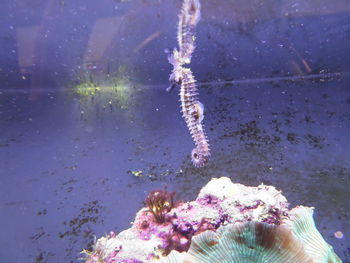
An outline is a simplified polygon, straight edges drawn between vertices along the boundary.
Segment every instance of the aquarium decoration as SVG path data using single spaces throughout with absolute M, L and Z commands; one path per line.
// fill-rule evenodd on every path
M 260 185 L 256 187 L 250 187 L 234 183 L 226 177 L 212 179 L 200 192 L 195 201 L 173 204 L 166 209 L 162 215 L 163 221 L 155 220 L 154 215 L 150 206 L 142 208 L 137 214 L 131 227 L 117 235 L 113 232 L 97 240 L 92 251 L 84 251 L 86 263 L 141 262 L 156 262 L 172 263 L 189 262 L 193 263 L 206 262 L 222 262 L 258 263 L 267 262 L 286 263 L 290 262 L 327 263 L 340 263 L 341 261 L 334 252 L 331 246 L 326 243 L 316 228 L 313 218 L 313 208 L 301 206 L 289 210 L 286 198 L 272 186 Z M 156 191 L 147 196 L 153 198 Z M 173 202 L 172 197 L 165 200 Z
M 191 134 L 196 146 L 192 151 L 191 158 L 194 166 L 201 167 L 206 164 L 210 156 L 210 150 L 207 136 L 206 136 L 202 122 L 204 117 L 204 106 L 198 99 L 198 90 L 196 85 L 196 81 L 190 68 L 184 66 L 190 63 L 192 54 L 195 48 L 195 28 L 200 18 L 200 4 L 199 0 L 184 0 L 179 18 L 177 37 L 179 50 L 175 48 L 169 56 L 169 62 L 173 65 L 173 69 L 169 79 L 170 83 L 170 87 L 166 90 L 171 91 L 175 86 L 180 86 L 180 98 L 183 117 Z

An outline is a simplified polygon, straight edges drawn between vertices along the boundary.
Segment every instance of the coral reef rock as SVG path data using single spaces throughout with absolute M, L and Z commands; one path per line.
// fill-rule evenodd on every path
M 220 227 L 215 231 L 207 231 L 193 237 L 189 251 L 181 253 L 173 250 L 161 263 L 199 263 L 214 262 L 227 263 L 231 262 L 248 263 L 280 262 L 287 263 L 337 263 L 341 261 L 333 251 L 333 249 L 325 242 L 315 226 L 312 215 L 313 211 L 309 208 L 300 206 L 292 210 L 290 219 L 280 225 L 276 225 L 254 221 L 243 224 L 232 224 Z
M 83 251 L 86 255 L 86 263 L 117 263 L 161 262 L 166 263 L 233 262 L 242 263 L 247 262 L 254 263 L 272 262 L 281 263 L 297 262 L 320 263 L 337 263 L 341 262 L 331 247 L 324 240 L 316 228 L 313 218 L 313 208 L 300 206 L 288 211 L 288 202 L 282 194 L 272 186 L 260 185 L 256 187 L 249 187 L 239 184 L 234 184 L 228 177 L 214 178 L 201 190 L 196 200 L 176 205 L 164 215 L 164 222 L 160 223 L 148 208 L 143 208 L 138 212 L 131 228 L 122 232 L 117 235 L 113 233 L 97 240 L 92 251 Z

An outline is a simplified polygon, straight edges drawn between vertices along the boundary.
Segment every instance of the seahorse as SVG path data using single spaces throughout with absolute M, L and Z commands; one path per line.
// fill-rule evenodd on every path
M 192 54 L 195 48 L 195 28 L 200 19 L 200 4 L 199 0 L 184 0 L 179 18 L 177 37 L 179 50 L 175 48 L 168 58 L 169 62 L 173 65 L 173 69 L 169 79 L 171 85 L 169 87 L 166 91 L 171 91 L 175 86 L 180 86 L 180 93 L 181 109 L 183 117 L 191 134 L 196 146 L 192 151 L 191 158 L 195 167 L 202 167 L 208 162 L 210 155 L 209 143 L 202 123 L 204 116 L 204 106 L 198 99 L 198 92 L 195 79 L 191 70 L 183 65 L 190 63 Z

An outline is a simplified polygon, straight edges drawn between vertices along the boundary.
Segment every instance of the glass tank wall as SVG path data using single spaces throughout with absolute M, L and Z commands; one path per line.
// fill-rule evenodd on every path
M 196 45 L 190 66 L 198 83 L 200 101 L 204 104 L 204 123 L 211 147 L 211 158 L 203 168 L 195 168 L 191 162 L 191 154 L 194 144 L 182 117 L 177 87 L 172 93 L 166 92 L 172 67 L 167 58 L 170 51 L 177 46 L 176 38 L 178 18 L 182 1 L 178 0 L 13 0 L 3 2 L 0 33 L 0 221 L 2 228 L 0 242 L 0 262 L 78 262 L 79 252 L 93 244 L 94 239 L 112 230 L 118 232 L 128 227 L 150 191 L 166 186 L 176 193 L 176 200 L 193 200 L 200 189 L 213 177 L 228 176 L 233 182 L 254 186 L 264 183 L 283 191 L 291 206 L 304 205 L 315 207 L 315 220 L 321 233 L 344 262 L 350 262 L 350 199 L 350 2 L 346 0 L 243 0 L 201 0 L 201 19 L 196 28 Z M 335 235 L 339 230 L 344 236 Z

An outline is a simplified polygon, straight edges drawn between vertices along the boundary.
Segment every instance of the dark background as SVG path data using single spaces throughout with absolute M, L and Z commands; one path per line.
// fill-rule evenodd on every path
M 0 37 L 0 221 L 1 227 L 0 262 L 76 262 L 81 250 L 90 246 L 94 239 L 112 230 L 117 232 L 127 229 L 149 191 L 165 186 L 177 192 L 177 199 L 193 200 L 200 190 L 212 177 L 229 176 L 234 182 L 255 186 L 261 183 L 273 185 L 282 191 L 292 206 L 303 205 L 315 207 L 315 219 L 318 229 L 344 262 L 350 262 L 350 149 L 350 2 L 346 0 L 277 1 L 233 0 L 202 1 L 202 18 L 197 27 L 197 47 L 190 65 L 200 85 L 200 99 L 205 107 L 205 125 L 212 147 L 212 159 L 205 168 L 195 169 L 189 161 L 193 143 L 180 113 L 177 91 L 170 94 L 165 92 L 171 70 L 165 51 L 176 47 L 177 17 L 182 1 L 162 0 L 99 1 L 81 0 L 15 0 L 2 3 Z M 77 93 L 77 84 L 92 82 L 102 90 L 98 94 L 86 96 Z M 111 92 L 111 84 L 116 78 L 121 87 L 117 92 Z M 333 237 L 336 231 L 344 232 L 341 240 Z M 135 171 L 142 171 L 140 178 L 135 176 Z

